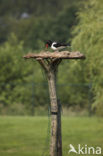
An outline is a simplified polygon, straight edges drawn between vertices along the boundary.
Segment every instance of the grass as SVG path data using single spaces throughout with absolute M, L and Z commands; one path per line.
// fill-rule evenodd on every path
M 45 151 L 47 152 L 43 155 L 44 156 L 48 156 L 46 154 L 48 154 L 49 146 L 48 140 L 46 140 L 48 133 L 47 135 L 48 119 L 45 117 L 0 117 L 0 156 L 42 156 L 42 153 L 44 148 L 46 147 Z M 85 145 L 96 147 L 99 146 L 103 148 L 103 118 L 98 118 L 94 117 L 90 118 L 86 117 L 63 117 L 62 120 L 62 127 L 63 147 L 63 156 L 68 156 L 70 155 L 73 156 L 77 155 L 72 153 L 68 155 L 69 145 L 70 144 L 74 145 L 76 148 L 78 144 Z

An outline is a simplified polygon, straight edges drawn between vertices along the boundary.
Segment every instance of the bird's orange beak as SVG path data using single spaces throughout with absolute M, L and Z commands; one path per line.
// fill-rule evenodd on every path
M 46 48 L 48 48 L 48 44 L 46 44 Z

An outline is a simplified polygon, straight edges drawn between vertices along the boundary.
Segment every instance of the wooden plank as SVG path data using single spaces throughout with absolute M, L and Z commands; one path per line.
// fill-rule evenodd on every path
M 60 52 L 46 52 L 34 53 L 30 53 L 24 56 L 24 58 L 28 59 L 32 58 L 36 58 L 34 59 L 38 58 L 49 59 L 47 58 L 53 59 L 54 58 L 69 59 L 85 59 L 85 58 L 84 54 L 83 54 L 79 52 L 75 52 L 64 51 Z

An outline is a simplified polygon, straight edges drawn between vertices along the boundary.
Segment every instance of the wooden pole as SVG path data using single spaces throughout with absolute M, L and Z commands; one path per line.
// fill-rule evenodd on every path
M 59 66 L 54 66 L 53 69 L 51 65 L 51 69 L 50 67 L 47 75 L 48 79 L 49 90 L 51 105 L 51 137 L 50 152 L 50 156 L 62 156 L 62 145 L 61 130 L 61 109 L 60 102 L 61 101 L 57 100 L 56 82 L 57 68 Z
M 55 76 L 56 74 L 54 70 L 53 69 L 49 69 L 51 70 L 48 72 L 48 80 L 49 90 L 51 105 L 51 136 L 50 151 L 50 156 L 57 156 L 57 146 L 58 140 L 56 139 L 58 139 L 57 135 L 58 137 L 58 104 L 57 100 L 56 85 L 56 76 Z
M 61 61 L 62 60 L 61 59 L 57 59 L 57 58 L 52 60 L 48 60 L 44 61 L 43 59 L 36 59 L 38 60 L 40 64 L 43 68 L 47 76 L 48 81 L 49 91 L 51 107 L 51 132 L 50 149 L 50 156 L 62 156 L 62 146 L 61 129 L 61 111 L 60 104 L 59 100 L 57 100 L 56 81 L 56 77 L 58 69 L 58 65 L 59 65 Z

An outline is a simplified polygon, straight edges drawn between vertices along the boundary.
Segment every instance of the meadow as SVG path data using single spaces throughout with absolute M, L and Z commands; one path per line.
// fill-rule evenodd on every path
M 48 118 L 46 117 L 13 117 L 1 116 L 0 119 L 0 156 L 49 156 L 49 138 L 50 136 L 49 131 L 50 129 L 48 128 L 50 123 L 48 123 Z M 78 144 L 90 146 L 96 147 L 99 146 L 103 149 L 103 118 L 91 117 L 92 118 L 86 117 L 68 117 L 63 116 L 62 119 L 62 129 L 63 149 L 63 156 L 68 156 L 70 155 L 73 156 L 77 155 L 72 153 L 68 155 L 69 148 L 69 144 L 72 144 L 76 149 Z

